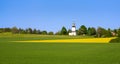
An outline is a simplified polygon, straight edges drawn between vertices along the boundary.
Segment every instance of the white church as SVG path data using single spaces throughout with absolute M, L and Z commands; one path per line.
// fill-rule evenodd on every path
M 70 31 L 69 35 L 72 36 L 76 36 L 76 27 L 74 22 L 72 25 L 71 33 Z

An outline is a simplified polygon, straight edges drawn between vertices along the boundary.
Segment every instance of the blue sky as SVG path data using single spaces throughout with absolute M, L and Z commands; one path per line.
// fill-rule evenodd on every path
M 106 28 L 110 28 L 114 29 L 115 28 L 119 28 L 120 26 L 120 0 L 0 0 L 0 27 L 2 28 L 7 27 L 11 27 L 16 26 L 19 28 L 29 28 L 29 27 L 38 29 L 42 30 L 53 31 L 55 32 L 61 29 L 62 26 L 64 26 L 68 29 L 71 28 L 71 24 L 74 22 L 76 23 L 77 29 L 82 25 L 84 25 L 88 27 L 94 27 L 96 28 L 100 26 Z

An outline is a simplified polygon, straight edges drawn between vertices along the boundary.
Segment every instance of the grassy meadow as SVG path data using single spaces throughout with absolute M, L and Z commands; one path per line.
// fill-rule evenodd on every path
M 120 64 L 120 43 L 91 43 L 93 44 L 87 43 L 54 43 L 37 43 L 33 42 L 31 43 L 21 42 L 23 43 L 17 42 L 11 42 L 14 41 L 19 41 L 36 40 L 46 40 L 67 39 L 85 39 L 94 38 L 90 36 L 57 36 L 39 35 L 19 34 L 13 35 L 15 34 L 3 33 L 5 34 L 0 34 L 0 64 Z

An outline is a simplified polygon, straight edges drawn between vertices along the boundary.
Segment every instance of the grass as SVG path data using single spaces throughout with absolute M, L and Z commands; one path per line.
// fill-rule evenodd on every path
M 120 43 L 116 43 L 100 44 L 91 44 L 85 43 L 87 44 L 77 43 L 60 43 L 58 44 L 54 43 L 48 44 L 50 43 L 28 43 L 10 42 L 11 41 L 28 40 L 36 40 L 41 39 L 39 40 L 49 39 L 61 39 L 66 38 L 67 40 L 67 37 L 69 38 L 73 38 L 73 37 L 63 36 L 53 36 L 48 36 L 30 35 L 23 35 L 15 36 L 17 35 L 9 36 L 11 35 L 2 37 L 4 35 L 1 35 L 0 40 L 0 64 L 120 64 Z M 84 38 L 80 36 L 79 36 L 79 38 Z M 77 37 L 74 38 L 78 38 L 78 35 Z M 87 36 L 86 38 L 88 38 Z

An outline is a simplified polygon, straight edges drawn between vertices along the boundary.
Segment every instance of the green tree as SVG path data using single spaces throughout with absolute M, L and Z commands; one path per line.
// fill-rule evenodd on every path
M 29 32 L 28 29 L 26 29 L 24 30 L 25 34 L 29 34 L 27 33 Z
M 28 28 L 28 33 L 31 34 L 32 34 L 33 30 L 32 32 L 32 28 Z
M 76 34 L 79 35 L 79 30 L 76 30 Z
M 111 32 L 109 28 L 109 30 L 107 30 L 103 28 L 99 27 L 97 30 L 97 36 L 100 37 L 110 37 L 111 36 Z
M 96 30 L 93 26 L 92 29 L 90 26 L 87 31 L 87 33 L 89 36 L 96 35 Z
M 25 30 L 21 28 L 19 28 L 19 34 L 25 34 Z
M 15 34 L 19 33 L 19 29 L 18 31 L 17 27 L 13 27 L 12 29 L 12 33 Z
M 3 28 L 3 32 L 11 32 L 11 29 L 9 28 Z
M 37 30 L 35 28 L 33 31 L 33 34 L 37 34 Z
M 60 35 L 61 32 L 59 31 L 54 34 L 56 35 Z
M 120 27 L 117 32 L 118 36 L 119 38 L 120 36 Z
M 117 34 L 117 29 L 114 29 L 113 32 Z
M 72 30 L 70 29 L 68 29 L 68 33 L 72 32 Z
M 61 35 L 68 35 L 67 29 L 63 26 L 61 30 Z
M 0 28 L 0 33 L 4 32 L 3 31 L 3 28 Z
M 37 30 L 37 34 L 41 34 L 41 31 L 39 30 Z
M 54 35 L 54 33 L 52 31 L 47 34 L 49 35 Z
M 83 26 L 80 26 L 78 33 L 79 35 L 83 35 L 87 34 L 87 30 L 86 26 L 82 25 Z
M 111 29 L 109 27 L 106 34 L 106 37 L 111 37 L 112 36 Z
M 47 31 L 42 31 L 42 35 L 47 35 Z
M 102 32 L 103 28 L 99 27 L 97 29 L 97 36 L 100 37 L 102 36 Z

